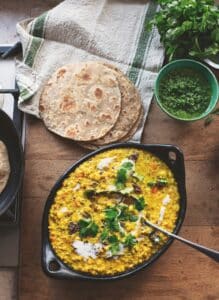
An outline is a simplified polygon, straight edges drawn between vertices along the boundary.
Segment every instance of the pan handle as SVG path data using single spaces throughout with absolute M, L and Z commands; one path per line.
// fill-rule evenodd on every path
M 84 276 L 82 275 L 77 273 L 72 270 L 69 270 L 64 264 L 59 261 L 52 251 L 49 244 L 47 242 L 43 247 L 42 265 L 44 272 L 48 275 L 53 277 L 68 278 L 81 278 Z
M 19 94 L 19 89 L 17 88 L 13 89 L 0 89 L 0 94 L 11 94 L 15 97 L 18 98 Z
M 1 53 L 0 57 L 3 59 L 7 59 L 9 57 L 14 56 L 20 53 L 22 53 L 22 43 L 19 41 L 17 42 L 13 45 L 5 50 L 5 47 L 0 47 L 0 55 Z

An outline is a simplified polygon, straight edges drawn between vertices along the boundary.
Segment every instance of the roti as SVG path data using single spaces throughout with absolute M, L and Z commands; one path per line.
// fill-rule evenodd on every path
M 101 64 L 94 62 L 82 62 L 82 63 L 66 65 L 58 69 L 51 77 L 45 86 L 41 95 L 39 106 L 40 115 L 48 129 L 61 136 L 78 141 L 90 141 L 98 139 L 107 134 L 115 124 L 119 116 L 121 109 L 121 95 L 117 79 L 113 71 L 109 68 Z
M 134 125 L 127 134 L 127 135 L 120 140 L 118 141 L 120 142 L 127 141 L 131 139 L 134 135 L 138 129 L 143 120 L 144 112 L 144 110 L 142 106 L 140 112 L 140 113 L 138 118 L 135 124 Z
M 142 106 L 141 105 L 140 113 L 139 113 L 137 121 L 135 123 L 128 133 L 127 132 L 126 136 L 116 142 L 120 143 L 118 142 L 124 142 L 128 141 L 133 137 L 140 125 L 143 119 L 144 114 L 144 110 Z M 95 150 L 101 147 L 100 145 L 98 146 L 91 143 L 83 142 L 78 143 L 84 148 L 92 150 Z
M 5 145 L 1 140 L 0 142 L 0 193 L 2 193 L 8 181 L 8 180 L 10 173 L 10 166 L 7 149 Z
M 121 111 L 118 119 L 114 127 L 103 137 L 91 143 L 98 146 L 107 144 L 115 142 L 125 137 L 136 122 L 138 118 L 141 107 L 141 100 L 138 91 L 134 85 L 119 69 L 112 65 L 104 63 L 100 63 L 111 69 L 113 73 L 116 77 L 118 81 L 121 94 Z

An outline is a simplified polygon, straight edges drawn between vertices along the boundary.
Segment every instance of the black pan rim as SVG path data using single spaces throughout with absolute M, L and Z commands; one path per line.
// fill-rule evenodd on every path
M 24 173 L 24 154 L 22 145 L 20 140 L 19 135 L 15 126 L 12 120 L 8 115 L 8 114 L 1 109 L 0 110 L 0 114 L 10 125 L 11 129 L 16 137 L 16 143 L 18 148 L 20 164 L 19 172 L 19 177 L 16 185 L 13 189 L 13 192 L 11 197 L 6 197 L 8 198 L 4 205 L 0 208 L 0 216 L 5 213 L 10 206 L 14 201 L 21 187 L 23 179 Z M 4 201 L 1 199 L 1 195 L 10 183 L 8 181 L 4 189 L 0 195 L 0 201 Z M 10 149 L 8 149 L 7 144 L 6 147 L 8 152 L 12 150 Z
M 166 163 L 164 159 L 160 158 L 158 154 L 154 154 L 151 150 L 154 148 L 161 150 L 164 149 L 169 151 L 174 150 L 181 156 L 180 160 L 181 166 L 181 172 L 180 176 L 182 182 L 180 183 L 177 181 L 180 194 L 180 210 L 174 231 L 173 231 L 176 235 L 179 232 L 185 217 L 187 197 L 186 198 L 185 175 L 184 158 L 181 149 L 177 146 L 169 144 L 143 144 L 134 142 L 130 142 L 124 143 L 117 143 L 106 146 L 89 153 L 85 155 L 74 163 L 61 175 L 52 188 L 45 204 L 43 215 L 42 226 L 42 253 L 41 260 L 42 268 L 46 275 L 58 279 L 64 278 L 69 279 L 76 279 L 76 278 L 92 280 L 107 281 L 125 278 L 135 274 L 137 272 L 148 267 L 152 264 L 157 261 L 160 256 L 166 252 L 166 251 L 172 243 L 174 239 L 169 238 L 165 245 L 148 260 L 124 272 L 113 275 L 108 275 L 104 276 L 98 275 L 99 276 L 92 275 L 88 273 L 77 271 L 70 267 L 66 264 L 58 257 L 53 249 L 49 240 L 48 220 L 48 216 L 49 210 L 53 202 L 54 196 L 56 192 L 59 188 L 66 177 L 75 169 L 82 163 L 92 157 L 99 153 L 112 149 L 119 148 L 126 148 L 128 147 L 140 149 L 150 152 L 157 156 Z M 46 247 L 48 247 L 54 258 L 58 263 L 62 267 L 66 269 L 70 275 L 67 276 L 53 271 L 48 270 L 46 264 L 45 255 Z

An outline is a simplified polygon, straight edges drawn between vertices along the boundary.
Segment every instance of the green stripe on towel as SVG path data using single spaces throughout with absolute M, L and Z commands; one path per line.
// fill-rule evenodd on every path
M 40 38 L 33 37 L 31 40 L 31 42 L 30 49 L 29 49 L 26 57 L 24 63 L 30 67 L 34 66 L 33 65 L 36 54 L 42 42 L 42 39 Z
M 38 17 L 36 19 L 34 23 L 34 25 L 32 29 L 31 34 L 36 37 L 44 38 L 44 26 L 45 20 L 47 16 L 47 12 L 44 13 Z
M 158 6 L 154 1 L 150 1 L 145 17 L 141 34 L 139 40 L 135 56 L 130 70 L 128 74 L 128 76 L 133 83 L 135 84 L 137 80 L 144 58 L 144 55 L 147 48 L 147 46 L 151 32 L 148 31 L 146 27 L 147 23 L 152 19 L 156 12 Z
M 29 99 L 30 96 L 32 96 L 32 93 L 26 88 L 20 85 L 19 86 L 20 92 L 20 96 L 22 99 L 23 100 Z
M 26 64 L 30 67 L 32 67 L 34 63 L 35 58 L 38 51 L 38 50 L 43 42 L 45 21 L 48 13 L 47 12 L 36 18 L 31 29 L 32 38 L 29 46 L 27 52 L 24 62 Z

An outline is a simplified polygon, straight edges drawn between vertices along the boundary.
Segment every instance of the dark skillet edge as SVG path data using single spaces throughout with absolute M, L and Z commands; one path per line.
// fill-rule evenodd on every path
M 8 187 L 10 183 L 9 181 L 7 183 L 4 189 L 0 195 L 0 202 L 4 203 L 0 205 L 0 216 L 8 209 L 15 199 L 21 187 L 23 181 L 24 173 L 25 162 L 24 157 L 24 152 L 21 141 L 19 137 L 19 134 L 13 122 L 9 116 L 2 110 L 0 110 L 0 113 L 9 125 L 14 134 L 14 136 L 16 139 L 15 143 L 17 148 L 18 158 L 19 159 L 16 174 L 12 174 L 18 178 L 15 187 L 12 187 L 13 193 L 10 193 L 13 195 L 6 195 L 5 199 L 1 200 L 1 195 L 4 196 L 4 193 Z M 13 150 L 9 149 L 8 145 L 6 143 L 6 147 L 9 155 L 9 161 L 10 159 L 10 154 Z M 12 175 L 10 173 L 9 178 L 9 180 Z M 11 167 L 11 160 L 10 162 L 10 169 Z
M 41 262 L 44 273 L 50 277 L 58 279 L 85 279 L 103 281 L 108 281 L 128 277 L 135 274 L 135 273 L 148 267 L 158 259 L 169 247 L 173 241 L 171 237 L 165 245 L 148 260 L 125 272 L 109 276 L 94 276 L 83 272 L 75 271 L 61 261 L 55 253 L 49 241 L 48 218 L 49 210 L 51 206 L 57 190 L 61 185 L 64 178 L 66 178 L 70 172 L 77 168 L 80 164 L 99 153 L 116 148 L 123 148 L 130 147 L 144 150 L 150 152 L 158 157 L 165 162 L 172 171 L 173 172 L 177 182 L 180 196 L 180 209 L 177 221 L 176 222 L 176 226 L 173 232 L 177 234 L 181 227 L 185 217 L 186 207 L 186 199 L 185 174 L 184 157 L 181 149 L 174 145 L 154 144 L 146 144 L 132 143 L 120 143 L 109 145 L 89 153 L 76 162 L 57 180 L 50 193 L 45 204 L 42 222 L 42 251 Z M 56 261 L 60 266 L 60 271 L 53 271 L 49 270 L 46 260 L 46 249 L 48 249 L 52 258 L 50 261 Z M 167 164 L 167 155 L 171 150 L 176 153 L 177 163 L 175 166 L 171 166 L 170 162 Z M 160 156 L 157 152 L 161 152 Z M 166 161 L 164 160 L 166 156 Z

